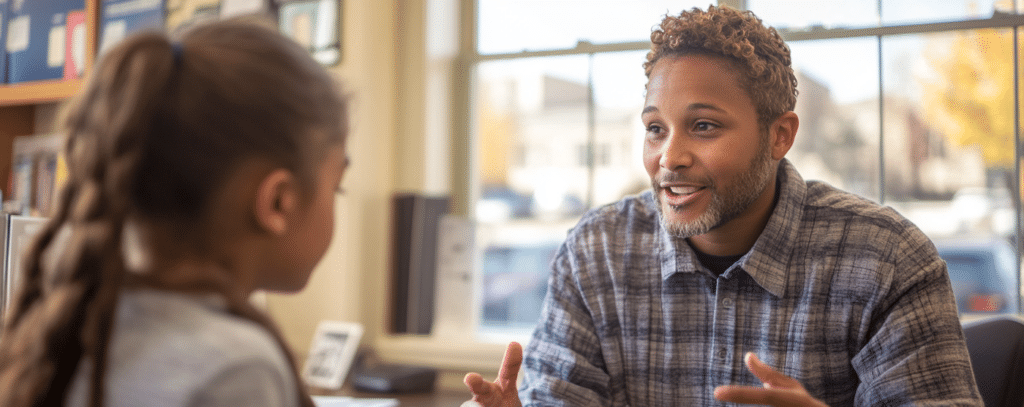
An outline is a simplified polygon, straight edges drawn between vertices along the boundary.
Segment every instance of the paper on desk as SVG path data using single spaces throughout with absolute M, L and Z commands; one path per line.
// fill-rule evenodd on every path
M 396 407 L 400 404 L 397 399 L 381 398 L 358 398 L 339 396 L 312 396 L 314 403 L 317 407 Z

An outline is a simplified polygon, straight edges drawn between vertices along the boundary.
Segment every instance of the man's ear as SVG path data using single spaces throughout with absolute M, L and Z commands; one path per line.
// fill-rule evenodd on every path
M 772 123 L 769 129 L 771 143 L 770 148 L 773 160 L 781 160 L 792 146 L 799 126 L 799 119 L 795 112 L 790 111 L 783 114 Z
M 264 230 L 276 235 L 280 235 L 287 231 L 290 216 L 298 204 L 298 191 L 295 177 L 290 171 L 283 169 L 275 169 L 266 175 L 259 183 L 257 187 L 253 210 L 257 224 Z

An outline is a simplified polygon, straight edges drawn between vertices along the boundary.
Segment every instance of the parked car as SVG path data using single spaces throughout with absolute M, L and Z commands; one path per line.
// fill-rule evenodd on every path
M 488 326 L 504 326 L 508 327 L 523 326 L 532 327 L 538 321 L 543 300 L 547 290 L 547 280 L 550 273 L 550 263 L 558 248 L 559 243 L 538 243 L 533 245 L 503 246 L 491 246 L 486 248 L 484 254 L 483 269 L 484 287 L 482 324 Z
M 1020 294 L 1017 285 L 1017 276 L 1020 272 L 1012 245 L 1006 239 L 994 238 L 936 240 L 935 243 L 941 257 L 946 261 L 959 313 L 1017 313 Z
M 477 216 L 485 221 L 496 222 L 501 222 L 513 219 L 522 219 L 532 217 L 533 213 L 531 197 L 501 185 L 488 185 L 483 188 L 481 195 L 476 208 Z

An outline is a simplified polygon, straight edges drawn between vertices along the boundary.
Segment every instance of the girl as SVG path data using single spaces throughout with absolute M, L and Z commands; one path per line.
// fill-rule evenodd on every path
M 344 144 L 347 132 L 346 104 L 329 76 L 300 46 L 264 28 L 238 21 L 213 23 L 195 28 L 176 42 L 159 33 L 135 36 L 107 52 L 64 117 L 70 177 L 56 214 L 30 252 L 22 290 L 6 320 L 0 350 L 0 406 L 92 405 L 131 406 L 238 405 L 311 406 L 286 346 L 275 326 L 246 300 L 255 289 L 293 291 L 301 289 L 332 239 L 334 195 L 347 165 Z

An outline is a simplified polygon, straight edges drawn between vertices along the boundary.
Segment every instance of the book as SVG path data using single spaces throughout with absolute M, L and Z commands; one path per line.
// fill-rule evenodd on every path
M 64 78 L 67 32 L 67 13 L 84 9 L 84 0 L 39 0 L 35 1 L 11 0 L 6 46 L 7 50 L 8 79 L 11 84 L 31 81 Z
M 85 12 L 82 10 L 68 12 L 66 21 L 64 71 L 64 79 L 73 79 L 81 77 L 85 68 L 86 50 L 87 46 L 86 41 L 86 35 Z
M 6 41 L 7 25 L 10 13 L 9 2 L 8 0 L 0 0 L 0 84 L 4 84 L 7 83 L 7 62 Z
M 42 134 L 44 135 L 20 136 L 15 138 L 12 144 L 13 149 L 10 196 L 4 208 L 10 212 L 35 216 L 49 216 L 53 214 L 59 192 L 68 176 L 68 172 L 64 150 L 65 137 L 61 134 Z
M 165 0 L 103 0 L 100 12 L 101 24 L 99 52 L 101 54 L 111 47 L 131 34 L 147 30 L 159 30 L 164 27 L 166 10 Z

